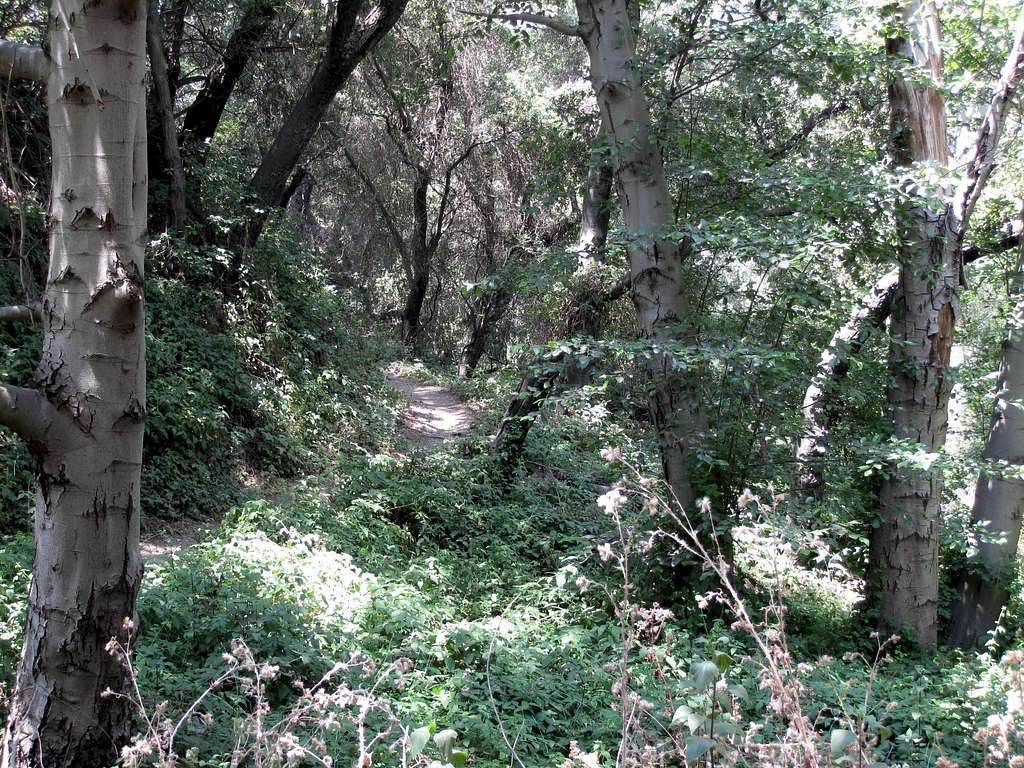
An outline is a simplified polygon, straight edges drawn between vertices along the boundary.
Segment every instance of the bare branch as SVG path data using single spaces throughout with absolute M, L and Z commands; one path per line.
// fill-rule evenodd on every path
M 41 441 L 46 429 L 56 413 L 55 409 L 43 395 L 42 393 L 36 390 L 0 384 L 0 425 L 10 428 L 27 441 Z
M 41 307 L 37 304 L 19 304 L 21 305 L 0 306 L 0 323 L 30 321 L 38 322 L 42 320 Z
M 1013 46 L 1003 67 L 1000 77 L 981 125 L 959 189 L 956 203 L 959 207 L 959 237 L 963 237 L 974 209 L 995 164 L 995 152 L 1005 120 L 1008 105 L 1014 96 L 1024 73 L 1024 10 L 1022 10 L 1015 29 Z
M 28 80 L 38 82 L 44 82 L 47 78 L 49 71 L 49 58 L 46 53 L 41 47 L 4 40 L 0 40 L 0 75 L 9 79 Z
M 527 24 L 546 27 L 561 34 L 572 37 L 582 37 L 581 32 L 578 25 L 571 25 L 541 14 L 529 13 L 486 13 L 460 8 L 460 12 L 466 15 L 492 20 L 506 21 L 515 24 Z

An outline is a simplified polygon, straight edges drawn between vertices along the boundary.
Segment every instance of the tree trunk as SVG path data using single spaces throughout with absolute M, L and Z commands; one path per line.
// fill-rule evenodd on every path
M 402 316 L 402 341 L 413 350 L 418 348 L 422 309 L 429 286 L 432 268 L 433 252 L 428 236 L 428 194 L 431 180 L 429 172 L 422 166 L 416 169 L 413 192 L 414 231 L 408 240 L 411 244 L 411 261 L 412 275 Z
M 460 378 L 467 379 L 472 377 L 476 370 L 497 325 L 506 312 L 512 297 L 507 287 L 500 285 L 489 289 L 479 302 L 477 308 L 467 311 L 466 334 L 461 351 L 459 372 Z
M 981 644 L 994 628 L 1009 596 L 1008 586 L 1013 576 L 1024 508 L 1024 481 L 1014 478 L 993 476 L 982 472 L 978 479 L 972 513 L 972 525 L 980 529 L 977 555 L 971 558 L 962 574 L 952 606 L 948 638 L 949 645 L 966 649 Z M 1010 472 L 1018 472 L 1024 463 L 1024 411 L 1021 404 L 1024 399 L 1024 293 L 1022 289 L 1023 251 L 1013 281 L 1014 306 L 1008 321 L 997 382 L 994 415 L 983 453 L 985 461 L 1004 463 Z
M 841 383 L 848 373 L 850 360 L 858 355 L 863 345 L 872 334 L 881 330 L 890 315 L 899 284 L 899 270 L 894 270 L 881 277 L 862 298 L 845 324 L 837 330 L 821 355 L 817 369 L 806 390 L 803 401 L 801 431 L 795 454 L 795 504 L 820 501 L 825 492 L 824 469 L 829 459 L 830 440 L 836 417 L 835 403 Z M 1011 234 L 990 245 L 965 247 L 962 252 L 962 264 L 967 265 L 990 253 L 1020 246 L 1020 234 Z
M 647 101 L 637 68 L 635 39 L 627 0 L 576 0 L 580 34 L 587 47 L 592 85 L 600 110 L 603 129 L 609 138 L 626 233 L 632 280 L 632 293 L 639 323 L 639 337 L 653 346 L 648 368 L 651 384 L 651 408 L 665 479 L 673 496 L 684 509 L 689 509 L 693 500 L 688 467 L 689 444 L 699 427 L 699 402 L 695 384 L 684 380 L 672 353 L 664 351 L 664 345 L 693 344 L 696 340 L 689 312 L 683 263 L 690 257 L 690 244 L 672 237 L 673 210 L 664 175 L 662 159 L 652 132 Z
M 331 102 L 360 62 L 395 24 L 404 10 L 407 0 L 379 0 L 362 20 L 359 14 L 366 2 L 341 3 L 336 6 L 336 17 L 329 32 L 326 49 L 302 94 L 290 111 L 254 176 L 253 183 L 259 200 L 267 206 L 276 206 L 291 175 Z
M 271 29 L 281 6 L 278 0 L 255 0 L 247 5 L 243 14 L 228 40 L 217 64 L 209 73 L 205 84 L 185 113 L 182 122 L 182 137 L 189 150 L 201 160 L 205 155 L 205 145 L 214 137 L 227 104 L 248 63 L 261 40 Z
M 959 314 L 960 258 L 960 226 L 952 203 L 932 209 L 924 199 L 910 199 L 899 212 L 900 242 L 899 287 L 893 304 L 889 364 L 894 381 L 888 393 L 894 438 L 916 444 L 928 452 L 940 451 L 945 442 L 951 381 L 949 363 L 955 323 Z M 897 631 L 910 630 L 916 642 L 927 649 L 935 646 L 937 627 L 939 524 L 942 476 L 936 469 L 892 466 L 882 481 L 879 499 L 880 520 L 871 537 L 869 576 L 873 586 L 880 627 Z M 948 163 L 945 104 L 940 91 L 942 64 L 939 22 L 936 9 L 929 3 L 912 2 L 904 7 L 902 21 L 910 36 L 887 39 L 887 54 L 925 70 L 936 85 L 896 75 L 888 88 L 895 154 L 898 165 L 910 169 L 917 163 L 931 162 L 943 169 Z
M 565 315 L 564 338 L 569 341 L 582 335 L 595 338 L 599 335 L 604 308 L 613 298 L 599 285 L 596 267 L 602 262 L 610 221 L 610 200 L 613 175 L 610 163 L 604 161 L 590 165 L 583 201 L 580 234 L 576 247 L 577 267 L 572 279 L 569 304 Z M 568 367 L 564 364 L 573 357 L 567 356 L 563 348 L 540 357 L 523 379 L 508 405 L 494 442 L 495 450 L 512 463 L 521 457 L 531 427 L 548 397 L 554 393 L 556 384 Z
M 171 195 L 171 226 L 175 228 L 183 226 L 187 220 L 186 181 L 178 141 L 178 136 L 165 52 L 160 29 L 159 8 L 159 0 L 148 0 L 147 43 L 153 87 L 162 135 L 163 151 L 160 158 L 166 163 L 171 179 L 170 189 Z
M 815 374 L 805 392 L 802 407 L 802 422 L 800 438 L 796 451 L 795 495 L 797 504 L 820 501 L 824 491 L 824 472 L 835 413 L 834 403 L 838 382 L 847 375 L 850 357 L 856 356 L 869 337 L 880 328 L 890 313 L 900 274 L 898 270 L 894 270 L 876 282 L 846 323 L 836 331 L 820 358 Z
M 36 458 L 39 483 L 35 524 L 35 559 L 23 648 L 4 739 L 2 765 L 6 768 L 29 766 L 95 768 L 112 765 L 131 732 L 131 706 L 124 697 L 103 695 L 106 689 L 127 694 L 129 683 L 123 664 L 104 649 L 111 637 L 126 639 L 125 619 L 133 619 L 142 569 L 139 547 L 140 481 L 145 403 L 143 266 L 147 197 L 145 98 L 143 80 L 146 58 L 146 3 L 142 0 L 54 0 L 51 15 L 50 52 L 53 59 L 47 90 L 53 156 L 50 212 L 50 264 L 43 306 L 44 346 L 37 372 L 39 391 L 4 387 L 0 395 L 0 419 L 29 441 Z
M 895 381 L 889 393 L 895 439 L 915 443 L 931 454 L 940 450 L 945 442 L 951 382 L 948 369 L 963 272 L 963 241 L 970 218 L 995 163 L 998 143 L 1008 108 L 1024 73 L 1024 16 L 1017 20 L 1014 42 L 980 126 L 972 152 L 955 195 L 942 190 L 946 205 L 930 210 L 924 200 L 909 200 L 900 216 L 900 276 L 891 325 L 890 367 Z M 935 646 L 937 625 L 939 520 L 942 477 L 938 470 L 893 466 L 880 487 L 880 522 L 872 534 L 868 577 L 876 593 L 880 626 L 896 629 L 909 628 L 919 644 L 927 648 Z M 887 40 L 887 51 L 931 74 L 936 85 L 895 77 L 889 89 L 896 160 L 904 168 L 923 161 L 944 168 L 948 166 L 945 103 L 938 89 L 942 78 L 942 58 L 938 11 L 931 3 L 912 2 L 903 9 L 903 20 L 912 37 Z

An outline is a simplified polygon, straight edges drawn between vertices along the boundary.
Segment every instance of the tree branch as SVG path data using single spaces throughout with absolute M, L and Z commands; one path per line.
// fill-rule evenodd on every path
M 963 237 L 976 204 L 995 165 L 995 152 L 1005 120 L 1007 110 L 1024 74 L 1024 11 L 1021 12 L 1015 29 L 1013 45 L 1001 72 L 999 80 L 983 119 L 960 186 L 956 203 L 959 208 L 959 237 Z
M 28 442 L 39 441 L 43 438 L 45 430 L 55 413 L 55 409 L 43 395 L 42 393 L 36 390 L 0 384 L 0 425 L 8 427 Z
M 479 141 L 471 143 L 447 169 L 445 173 L 445 179 L 434 230 L 429 247 L 431 251 L 435 249 L 443 233 L 443 224 L 450 195 L 452 177 L 455 171 L 469 158 L 476 147 L 484 143 Z
M 30 321 L 38 322 L 42 320 L 41 308 L 39 304 L 19 304 L 21 305 L 0 306 L 0 323 Z
M 10 79 L 27 80 L 39 82 L 44 82 L 47 78 L 49 71 L 49 58 L 46 53 L 41 47 L 4 40 L 0 40 L 0 76 L 6 77 Z
M 348 148 L 343 145 L 342 150 L 348 163 L 366 189 L 371 195 L 400 254 L 407 263 L 409 259 L 408 252 L 405 241 L 400 232 L 398 226 L 387 207 L 385 202 L 371 179 L 361 168 Z
M 840 100 L 823 109 L 806 119 L 802 126 L 780 146 L 768 153 L 768 158 L 772 160 L 778 160 L 783 158 L 801 144 L 820 124 L 849 110 L 850 106 L 846 100 Z
M 515 24 L 528 24 L 546 27 L 561 34 L 572 37 L 581 37 L 581 32 L 578 25 L 571 25 L 557 20 L 542 14 L 528 13 L 486 13 L 464 9 L 459 9 L 462 14 L 485 19 L 489 21 L 494 20 L 506 21 Z

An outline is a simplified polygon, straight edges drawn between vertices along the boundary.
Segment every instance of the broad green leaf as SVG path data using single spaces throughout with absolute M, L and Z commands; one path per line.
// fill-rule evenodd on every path
M 465 750 L 454 750 L 451 755 L 450 761 L 454 768 L 463 768 L 468 759 L 469 753 Z
M 687 763 L 695 762 L 708 752 L 716 744 L 713 740 L 697 737 L 690 737 L 686 739 L 685 748 L 685 759 Z
M 691 665 L 690 672 L 690 678 L 693 685 L 699 689 L 705 689 L 714 683 L 717 679 L 719 675 L 719 668 L 714 662 L 708 661 L 700 661 Z
M 843 754 L 846 750 L 858 741 L 854 733 L 846 729 L 836 729 L 831 732 L 831 754 L 835 757 Z
M 424 726 L 413 731 L 409 737 L 409 758 L 414 759 L 421 754 L 430 737 L 430 730 L 429 726 Z
M 448 762 L 452 756 L 455 744 L 458 738 L 457 732 L 451 729 L 445 729 L 434 735 L 433 739 L 438 748 L 440 755 L 445 762 Z

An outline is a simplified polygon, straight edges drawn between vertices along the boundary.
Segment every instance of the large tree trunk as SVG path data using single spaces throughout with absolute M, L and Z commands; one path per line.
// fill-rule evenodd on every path
M 891 314 L 893 301 L 899 286 L 899 270 L 893 270 L 878 280 L 860 300 L 845 324 L 836 331 L 821 354 L 818 366 L 806 389 L 803 401 L 801 430 L 795 453 L 796 466 L 794 487 L 797 505 L 822 500 L 825 489 L 824 469 L 828 462 L 832 431 L 837 417 L 836 402 L 842 381 L 847 376 L 851 360 L 859 354 L 863 345 L 871 335 L 880 331 Z M 988 254 L 1020 246 L 1020 234 L 1016 232 L 988 245 L 964 247 L 961 258 L 965 266 Z
M 665 180 L 662 159 L 652 131 L 647 101 L 637 67 L 635 38 L 627 0 L 576 0 L 580 34 L 586 45 L 590 63 L 590 75 L 605 132 L 612 146 L 612 155 L 625 228 L 632 279 L 632 292 L 641 338 L 653 345 L 649 366 L 651 408 L 665 479 L 675 499 L 687 510 L 694 498 L 688 470 L 689 444 L 698 428 L 700 408 L 695 383 L 685 380 L 672 353 L 664 351 L 664 345 L 693 344 L 696 340 L 689 311 L 683 263 L 691 256 L 689 242 L 673 237 L 673 209 Z
M 915 443 L 928 452 L 938 452 L 945 443 L 950 388 L 949 359 L 959 307 L 958 294 L 963 272 L 963 240 L 970 218 L 993 167 L 1006 112 L 1024 73 L 1024 13 L 1018 20 L 1012 47 L 977 134 L 976 140 L 955 196 L 944 191 L 945 205 L 931 210 L 923 199 L 909 201 L 901 212 L 900 277 L 891 324 L 890 366 L 895 380 L 889 394 L 895 439 Z M 937 625 L 939 520 L 942 479 L 940 471 L 893 465 L 880 487 L 880 523 L 872 532 L 868 575 L 877 601 L 879 624 L 887 628 L 912 630 L 915 640 L 924 647 L 935 646 Z M 914 162 L 928 162 L 944 169 L 948 163 L 945 103 L 937 87 L 943 77 L 938 11 L 931 3 L 912 2 L 904 8 L 903 19 L 912 37 L 887 40 L 887 50 L 931 74 L 937 86 L 897 76 L 890 86 L 895 156 L 899 164 L 909 168 Z
M 948 398 L 951 386 L 949 363 L 955 323 L 959 314 L 958 293 L 960 282 L 960 227 L 952 203 L 932 209 L 924 199 L 910 199 L 899 212 L 900 242 L 899 286 L 893 306 L 889 363 L 893 380 L 888 395 L 895 439 L 908 441 L 930 452 L 941 450 L 946 436 Z M 898 631 L 911 630 L 914 640 L 925 648 L 936 645 L 937 622 L 939 521 L 942 480 L 939 470 L 892 466 L 883 480 L 879 495 L 880 519 L 871 536 L 869 572 L 881 627 Z M 945 103 L 938 89 L 942 79 L 942 54 L 937 10 L 929 3 L 912 2 L 903 7 L 902 21 L 910 36 L 887 39 L 887 54 L 924 70 L 935 84 L 895 75 L 889 87 L 894 152 L 899 166 L 910 169 L 917 163 L 931 162 L 944 169 L 948 163 Z
M 104 649 L 113 636 L 125 641 L 125 619 L 133 619 L 142 569 L 139 548 L 140 485 L 145 397 L 143 266 L 147 189 L 144 73 L 146 58 L 146 2 L 142 0 L 53 0 L 49 51 L 53 59 L 47 90 L 52 149 L 52 191 L 49 215 L 50 265 L 43 305 L 44 345 L 37 375 L 39 390 L 2 389 L 0 419 L 28 440 L 36 457 L 39 482 L 35 523 L 35 558 L 25 637 L 4 740 L 2 763 L 5 768 L 29 766 L 95 768 L 111 765 L 130 734 L 131 710 L 126 698 L 104 695 L 105 689 L 127 694 L 128 680 L 122 662 Z
M 977 555 L 971 559 L 962 575 L 952 607 L 948 639 L 950 646 L 971 648 L 981 643 L 993 629 L 1009 596 L 1008 587 L 1013 576 L 1012 567 L 1015 563 L 1024 509 L 1024 481 L 1015 478 L 994 476 L 982 472 L 978 480 L 972 513 L 972 525 L 980 529 Z M 1022 289 L 1022 263 L 1019 259 L 1013 282 L 1014 306 L 1007 325 L 996 389 L 995 409 L 983 456 L 986 461 L 1004 463 L 1010 472 L 1017 472 L 1024 463 L 1024 411 L 1021 404 L 1024 400 L 1024 293 Z

